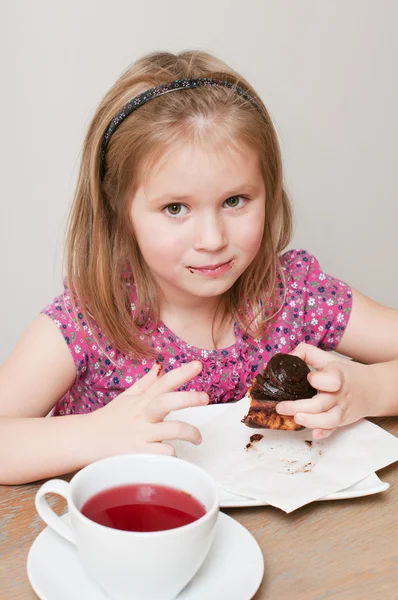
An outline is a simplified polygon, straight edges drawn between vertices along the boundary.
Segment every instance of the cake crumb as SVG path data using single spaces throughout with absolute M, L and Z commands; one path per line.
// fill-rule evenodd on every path
M 250 436 L 250 442 L 256 442 L 261 440 L 264 436 L 260 434 L 252 434 L 254 435 Z
M 264 436 L 260 434 L 254 434 L 250 436 L 250 442 L 246 444 L 245 449 L 245 450 L 249 450 L 249 449 L 254 447 L 254 443 L 260 441 Z

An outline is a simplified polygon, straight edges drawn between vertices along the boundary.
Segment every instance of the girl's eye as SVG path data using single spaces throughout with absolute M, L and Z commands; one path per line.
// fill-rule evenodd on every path
M 184 215 L 186 213 L 182 212 L 187 208 L 183 205 L 178 203 L 174 203 L 167 206 L 163 209 L 169 216 L 175 217 L 179 217 Z
M 234 196 L 232 197 L 227 199 L 225 202 L 229 208 L 242 208 L 245 204 L 247 199 L 241 196 Z

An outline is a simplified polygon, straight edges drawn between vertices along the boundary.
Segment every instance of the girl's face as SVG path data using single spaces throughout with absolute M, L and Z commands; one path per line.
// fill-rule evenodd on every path
M 159 167 L 151 172 L 144 186 L 139 187 L 133 197 L 131 212 L 132 221 L 139 248 L 147 265 L 162 291 L 167 302 L 179 306 L 192 307 L 219 296 L 228 290 L 254 259 L 260 247 L 264 229 L 265 207 L 265 187 L 257 154 L 251 149 L 232 150 L 224 145 L 206 147 L 202 144 L 192 144 L 175 151 Z

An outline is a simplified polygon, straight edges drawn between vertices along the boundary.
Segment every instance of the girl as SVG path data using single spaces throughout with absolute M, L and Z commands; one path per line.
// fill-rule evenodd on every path
M 0 371 L 0 483 L 16 484 L 76 470 L 94 460 L 117 453 L 142 452 L 173 453 L 170 439 L 200 443 L 200 432 L 190 424 L 163 419 L 170 412 L 184 407 L 242 399 L 254 375 L 277 352 L 295 352 L 316 369 L 308 377 L 319 393 L 314 399 L 280 403 L 279 412 L 294 415 L 297 422 L 311 428 L 316 439 L 366 415 L 396 414 L 398 407 L 398 311 L 380 306 L 323 271 L 315 258 L 302 249 L 283 253 L 291 236 L 291 207 L 282 183 L 281 159 L 275 132 L 265 107 L 253 88 L 220 60 L 202 52 L 155 53 L 138 60 L 120 78 L 102 101 L 88 130 L 67 237 L 67 274 L 64 291 L 31 324 Z M 324 352 L 336 349 L 355 361 L 348 361 Z

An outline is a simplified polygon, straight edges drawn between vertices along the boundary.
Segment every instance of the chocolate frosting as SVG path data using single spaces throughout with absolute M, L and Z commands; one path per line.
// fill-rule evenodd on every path
M 313 397 L 318 392 L 310 384 L 307 379 L 310 369 L 301 358 L 288 354 L 278 353 L 272 357 L 263 373 L 257 375 L 253 381 L 250 390 L 250 395 L 254 400 L 271 401 L 295 400 Z

